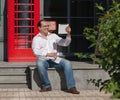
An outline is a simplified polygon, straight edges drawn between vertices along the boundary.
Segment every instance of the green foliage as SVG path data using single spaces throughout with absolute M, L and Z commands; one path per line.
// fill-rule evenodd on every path
M 101 81 L 89 80 L 93 83 L 98 85 L 99 87 L 101 84 L 101 89 L 103 89 L 107 92 L 113 93 L 113 97 L 115 97 L 120 98 L 120 3 L 116 2 L 118 1 L 113 0 L 113 4 L 110 9 L 109 8 L 106 12 L 103 7 L 99 5 L 96 5 L 100 11 L 101 10 L 104 13 L 99 17 L 98 22 L 99 23 L 92 28 L 88 28 L 88 27 L 84 29 L 84 34 L 87 40 L 91 41 L 92 43 L 90 47 L 96 47 L 98 54 L 102 57 L 97 57 L 96 55 L 88 56 L 87 54 L 87 57 L 89 57 L 93 59 L 98 63 L 101 68 L 105 70 L 109 74 L 110 78 L 109 80 Z M 99 86 L 98 84 L 99 82 Z M 82 55 L 81 56 L 82 58 Z

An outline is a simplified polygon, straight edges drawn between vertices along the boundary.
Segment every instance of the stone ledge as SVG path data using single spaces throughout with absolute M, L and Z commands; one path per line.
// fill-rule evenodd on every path
M 87 80 L 92 79 L 101 79 L 105 80 L 109 78 L 108 74 L 103 70 L 97 67 L 96 66 L 91 68 L 90 65 L 88 69 L 88 67 L 78 67 L 77 65 L 77 67 L 73 67 L 74 76 L 76 83 L 76 87 L 79 89 L 99 89 L 96 87 L 92 85 L 94 84 L 88 84 Z M 53 88 L 54 89 L 58 90 L 59 89 L 63 90 L 66 89 L 66 83 L 64 74 L 62 70 L 57 70 L 54 68 L 49 68 L 48 71 L 48 75 L 51 82 L 51 84 Z M 31 85 L 31 89 L 34 90 L 39 90 L 40 88 L 40 82 L 41 84 L 40 80 L 37 70 L 36 66 L 34 65 L 30 65 L 28 66 L 30 71 Z M 73 65 L 75 66 L 75 64 Z
M 82 70 L 83 68 L 83 70 L 88 69 L 86 70 L 90 69 L 94 70 L 92 69 L 97 70 L 95 69 L 99 70 L 97 69 L 102 70 L 101 67 L 100 69 L 98 64 L 91 64 L 88 62 L 83 62 L 75 61 L 71 61 L 73 66 L 74 71 L 75 70 L 80 69 Z M 29 67 L 34 68 L 37 66 L 34 64 L 30 64 Z M 52 70 L 56 68 L 54 68 L 49 68 L 49 70 Z

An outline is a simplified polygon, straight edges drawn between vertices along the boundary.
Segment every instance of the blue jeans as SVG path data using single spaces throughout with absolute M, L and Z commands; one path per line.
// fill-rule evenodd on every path
M 49 88 L 47 87 L 51 86 L 48 76 L 47 70 L 48 68 L 52 68 L 53 67 L 59 69 L 57 68 L 63 69 L 65 75 L 67 87 L 69 89 L 73 87 L 75 87 L 75 81 L 73 76 L 72 65 L 70 61 L 62 58 L 62 59 L 59 64 L 56 63 L 51 60 L 46 60 L 38 59 L 36 63 L 38 70 L 38 72 L 40 76 L 42 83 L 42 88 Z

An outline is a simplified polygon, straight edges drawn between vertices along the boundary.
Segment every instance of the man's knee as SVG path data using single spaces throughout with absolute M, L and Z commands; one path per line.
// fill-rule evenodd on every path
M 64 62 L 65 68 L 71 69 L 72 67 L 72 63 L 68 60 L 64 59 Z
M 49 66 L 49 65 L 46 60 L 37 60 L 36 64 L 39 70 L 40 69 L 45 69 L 43 68 L 47 69 Z

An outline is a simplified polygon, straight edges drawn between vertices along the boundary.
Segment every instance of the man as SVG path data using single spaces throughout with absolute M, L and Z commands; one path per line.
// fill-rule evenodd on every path
M 75 81 L 73 75 L 72 66 L 71 62 L 63 58 L 61 58 L 59 57 L 59 53 L 57 51 L 57 45 L 64 46 L 68 46 L 70 44 L 71 40 L 71 28 L 68 26 L 66 29 L 67 34 L 66 39 L 63 39 L 57 35 L 53 33 L 50 33 L 49 30 L 49 26 L 47 21 L 45 20 L 40 20 L 38 23 L 38 28 L 40 32 L 33 38 L 32 47 L 32 49 L 37 58 L 36 64 L 38 69 L 38 72 L 42 81 L 42 85 L 41 83 L 42 88 L 41 88 L 40 92 L 44 92 L 51 91 L 52 89 L 48 76 L 47 69 L 50 67 L 58 68 L 63 69 L 65 75 L 66 81 L 67 86 L 68 90 L 67 92 L 75 94 L 79 94 L 81 92 L 77 91 L 77 90 L 75 86 Z

